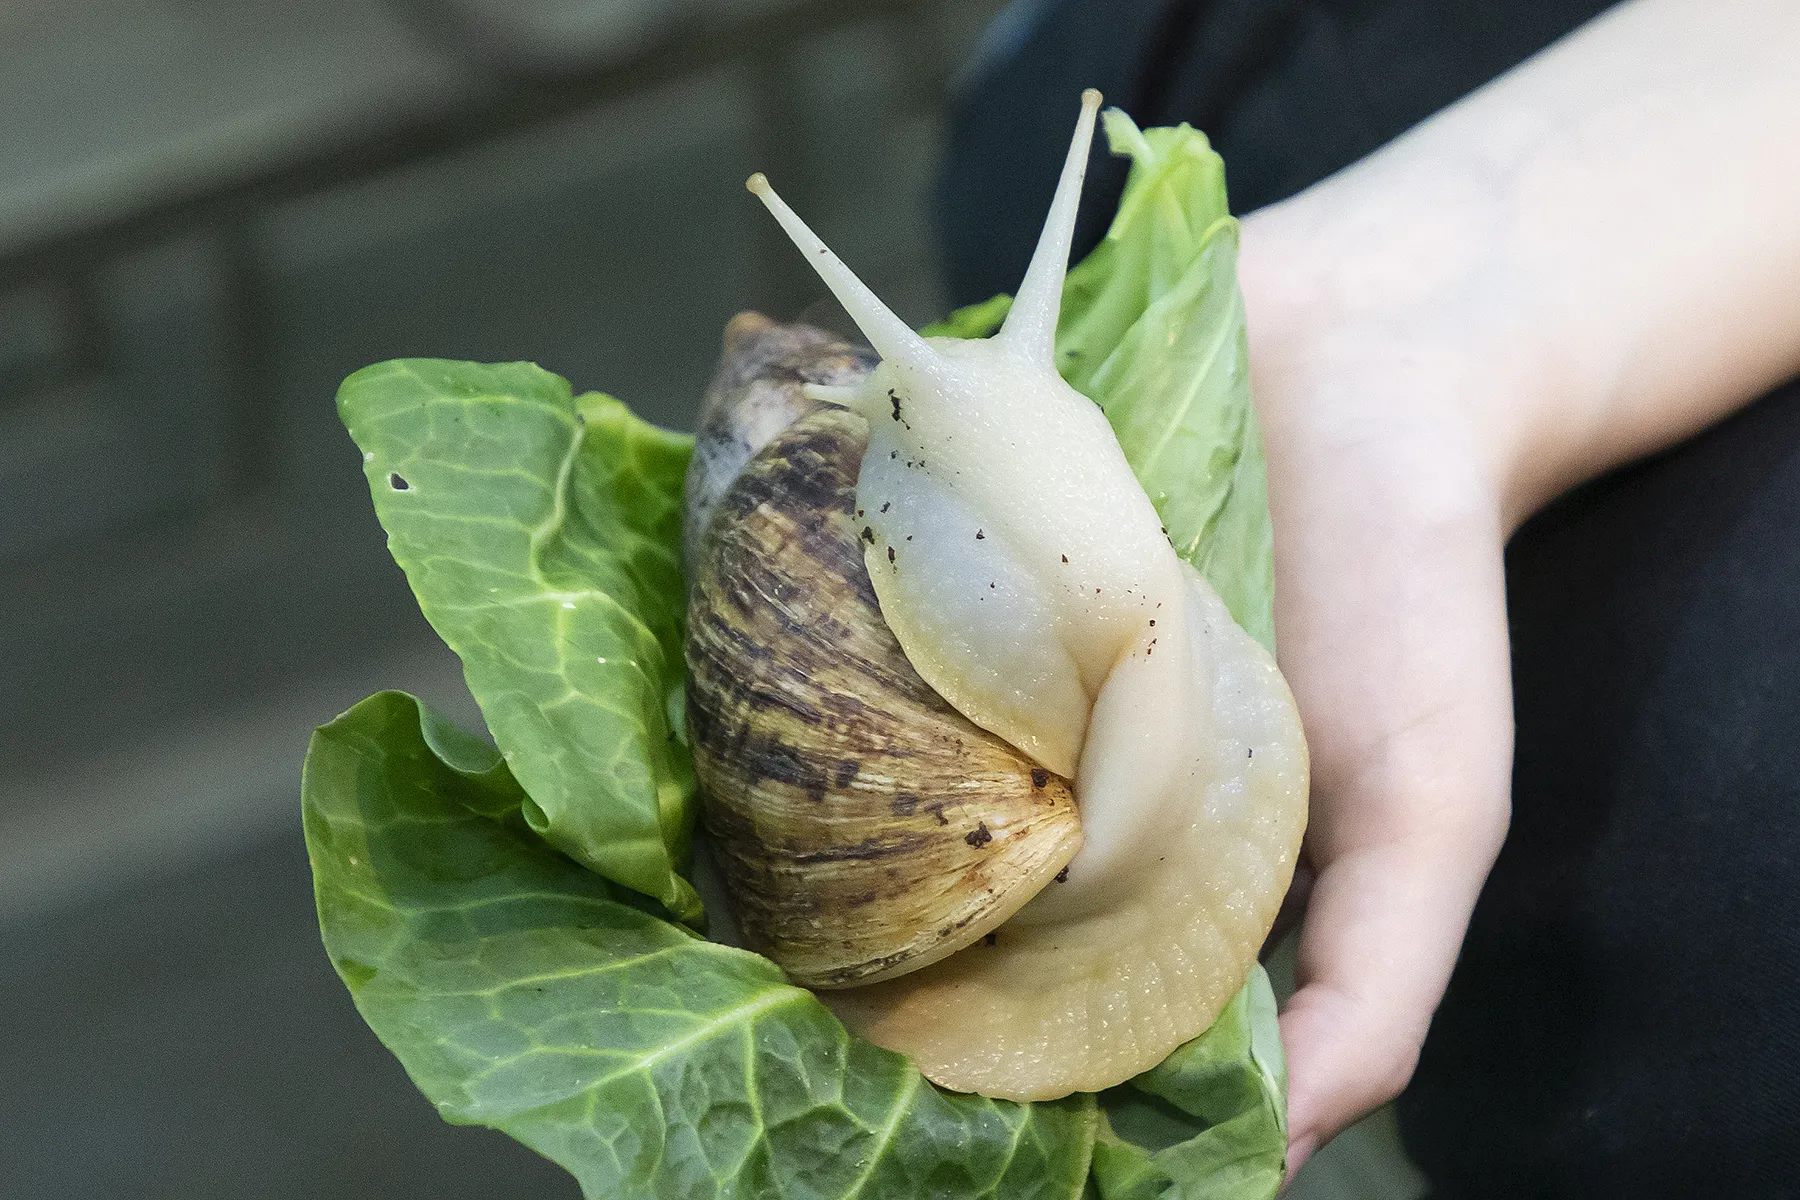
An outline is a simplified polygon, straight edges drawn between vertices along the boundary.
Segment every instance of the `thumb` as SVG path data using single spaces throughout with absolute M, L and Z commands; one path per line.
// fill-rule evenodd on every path
M 1282 1012 L 1281 1029 L 1289 1070 L 1290 1172 L 1346 1126 L 1400 1093 L 1413 1072 L 1433 1012 L 1446 987 L 1470 913 L 1504 829 L 1504 803 L 1499 822 L 1468 822 L 1464 829 L 1426 828 L 1415 835 L 1348 851 L 1322 867 L 1313 888 L 1301 935 L 1296 974 L 1299 987 Z

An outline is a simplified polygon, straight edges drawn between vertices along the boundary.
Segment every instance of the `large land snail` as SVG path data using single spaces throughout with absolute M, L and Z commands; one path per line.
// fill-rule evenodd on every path
M 1269 654 L 1233 621 L 1209 585 L 1175 554 L 1101 411 L 1057 376 L 1051 349 L 1079 193 L 1099 97 L 1089 91 L 1043 235 L 1004 327 L 989 340 L 924 339 L 895 317 L 757 176 L 751 184 L 872 343 L 879 362 L 813 331 L 741 316 L 727 333 L 727 362 L 709 400 L 689 485 L 689 721 L 714 850 L 746 940 L 820 994 L 854 1031 L 909 1056 L 940 1085 L 1011 1099 L 1043 1099 L 1120 1084 L 1205 1030 L 1243 980 L 1287 889 L 1305 820 L 1308 758 L 1292 700 Z

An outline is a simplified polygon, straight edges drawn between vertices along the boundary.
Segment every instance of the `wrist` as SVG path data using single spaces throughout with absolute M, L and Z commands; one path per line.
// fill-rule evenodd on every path
M 1240 264 L 1259 414 L 1295 452 L 1327 429 L 1333 441 L 1430 443 L 1466 492 L 1461 502 L 1490 504 L 1505 532 L 1579 477 L 1560 451 L 1569 441 L 1558 431 L 1564 415 L 1583 406 L 1578 375 L 1565 360 L 1552 330 L 1539 327 L 1531 297 L 1503 252 L 1511 219 L 1505 190 L 1475 164 L 1457 164 L 1438 152 L 1427 168 L 1421 157 L 1390 150 L 1283 203 L 1245 217 Z

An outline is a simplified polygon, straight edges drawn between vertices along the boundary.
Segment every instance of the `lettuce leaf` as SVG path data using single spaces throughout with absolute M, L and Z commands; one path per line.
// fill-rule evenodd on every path
M 1206 1033 L 1130 1084 L 1101 1096 L 1107 1120 L 1094 1151 L 1093 1178 L 1102 1200 L 1141 1200 L 1164 1195 L 1188 1200 L 1257 1200 L 1275 1195 L 1284 1175 L 1286 1142 L 1285 1063 L 1280 1044 L 1275 998 L 1267 974 L 1257 965 L 1250 980 Z
M 695 818 L 693 773 L 681 719 L 685 593 L 679 563 L 681 493 L 692 440 L 640 421 L 615 399 L 595 392 L 576 397 L 567 381 L 533 365 L 404 360 L 373 365 L 350 376 L 338 391 L 339 415 L 362 452 L 375 509 L 426 618 L 463 661 L 467 681 L 491 732 L 527 794 L 521 808 L 531 827 L 553 845 L 611 880 L 655 898 L 683 921 L 700 918 L 699 898 L 681 873 Z
M 317 731 L 302 782 L 304 819 L 324 943 L 364 1018 L 448 1120 L 497 1127 L 568 1168 L 590 1197 L 936 1197 L 1269 1200 L 1280 1186 L 1285 1154 L 1285 1080 L 1272 992 L 1260 967 L 1210 1030 L 1141 1077 L 1101 1095 L 1023 1106 L 940 1091 L 901 1058 L 851 1038 L 821 1005 L 761 957 L 704 941 L 664 916 L 695 922 L 700 903 L 681 873 L 694 817 L 692 766 L 682 739 L 679 497 L 691 440 L 641 423 L 620 404 L 534 367 L 413 360 L 371 366 L 345 381 L 338 407 L 363 456 L 378 515 L 428 619 L 459 655 L 498 749 L 452 727 L 407 695 L 381 692 Z M 1104 408 L 1179 552 L 1203 571 L 1247 630 L 1271 641 L 1272 563 L 1261 454 L 1247 387 L 1243 311 L 1235 283 L 1236 223 L 1227 215 L 1222 164 L 1199 133 L 1187 128 L 1141 130 L 1109 112 L 1107 135 L 1134 162 L 1118 215 L 1101 246 L 1069 274 L 1057 350 L 1062 373 Z M 926 333 L 974 338 L 993 332 L 1011 303 L 1003 296 L 953 314 Z
M 707 941 L 622 901 L 621 890 L 545 845 L 518 814 L 525 795 L 501 755 L 402 693 L 384 692 L 360 703 L 313 735 L 303 778 L 303 813 L 325 946 L 365 1019 L 448 1121 L 497 1127 L 571 1171 L 591 1198 L 806 1198 L 1025 1197 L 1072 1200 L 1084 1189 L 1097 1122 L 1093 1096 L 1025 1106 L 938 1091 L 902 1057 L 853 1039 L 809 991 L 790 985 L 766 958 Z

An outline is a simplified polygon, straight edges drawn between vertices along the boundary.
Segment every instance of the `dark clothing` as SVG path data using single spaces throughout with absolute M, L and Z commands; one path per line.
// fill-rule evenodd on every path
M 1520 530 L 1507 551 L 1517 728 L 1513 829 L 1479 903 L 1457 970 L 1399 1114 L 1408 1148 L 1430 1177 L 1436 1199 L 1800 1197 L 1800 385 L 1790 385 L 1672 452 L 1613 474 L 1564 498 Z M 1186 120 L 1210 133 L 1227 162 L 1235 211 L 1274 202 L 1347 165 L 1604 9 L 1574 0 L 1310 0 L 1057 0 L 1010 9 L 958 106 L 939 197 L 945 259 L 959 303 L 1017 286 L 1053 188 L 1080 86 L 1098 86 L 1144 125 Z M 1097 157 L 1078 249 L 1099 238 L 1124 178 L 1117 164 Z
M 952 297 L 960 305 L 1016 288 L 1031 254 L 1064 157 L 1081 87 L 1095 86 L 1142 125 L 1189 123 L 1207 133 L 1226 161 L 1233 210 L 1242 213 L 1281 200 L 1364 156 L 1605 9 L 1599 0 L 1181 0 L 1017 0 L 991 31 L 985 54 L 957 99 L 938 195 L 938 226 Z M 1124 161 L 1097 152 L 1092 160 L 1076 243 L 1077 257 L 1097 243 L 1113 213 L 1124 179 Z
M 1456 973 L 1400 1112 L 1408 1146 L 1445 1198 L 1628 1197 L 1800 1197 L 1800 386 L 1790 385 L 1672 452 L 1595 482 L 1542 513 L 1515 536 L 1507 556 L 1517 730 L 1513 828 L 1478 906 Z

